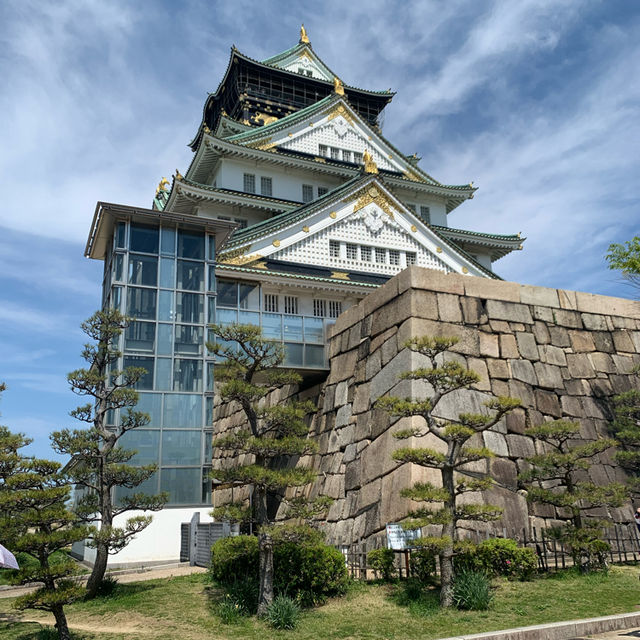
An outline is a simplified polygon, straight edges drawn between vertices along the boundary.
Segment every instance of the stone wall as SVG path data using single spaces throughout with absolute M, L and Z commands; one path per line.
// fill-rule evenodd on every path
M 518 490 L 517 475 L 536 446 L 524 433 L 526 428 L 544 420 L 565 417 L 580 421 L 582 437 L 590 440 L 607 434 L 610 397 L 633 387 L 631 368 L 640 363 L 640 303 L 628 300 L 444 273 L 411 266 L 339 317 L 330 338 L 330 373 L 323 386 L 304 391 L 304 397 L 317 398 L 318 410 L 310 426 L 320 448 L 312 462 L 319 475 L 309 493 L 324 493 L 334 498 L 326 523 L 328 538 L 334 542 L 353 542 L 381 534 L 387 523 L 402 519 L 412 504 L 399 496 L 399 490 L 419 480 L 439 481 L 439 473 L 408 464 L 398 465 L 390 456 L 399 445 L 391 433 L 420 418 L 391 419 L 385 412 L 373 408 L 373 403 L 384 394 L 419 397 L 428 391 L 422 382 L 398 381 L 399 373 L 425 364 L 421 356 L 401 346 L 409 337 L 423 335 L 457 336 L 460 342 L 446 355 L 478 373 L 481 379 L 473 388 L 448 395 L 437 407 L 443 418 L 464 411 L 478 412 L 491 394 L 518 397 L 524 405 L 484 434 L 476 436 L 477 444 L 484 444 L 495 452 L 496 458 L 476 464 L 477 470 L 489 472 L 497 482 L 496 489 L 469 498 L 503 506 L 504 518 L 493 525 L 475 525 L 519 530 L 553 520 L 558 514 L 548 507 L 530 507 Z M 624 475 L 607 456 L 589 472 L 593 481 L 601 483 L 624 480 Z M 216 434 L 238 426 L 242 417 L 234 406 L 223 406 L 216 409 Z M 439 447 L 441 442 L 429 435 L 402 445 Z M 612 512 L 613 519 L 629 521 L 630 507 Z M 215 505 L 230 498 L 230 490 L 214 491 Z M 267 401 L 279 402 L 294 391 L 287 389 Z
M 327 532 L 335 541 L 354 541 L 381 534 L 386 524 L 404 517 L 411 503 L 399 497 L 399 490 L 418 480 L 439 480 L 439 473 L 407 464 L 399 465 L 391 459 L 391 452 L 400 445 L 391 432 L 407 426 L 371 406 L 383 394 L 425 396 L 424 384 L 397 380 L 400 372 L 423 365 L 422 357 L 401 346 L 409 337 L 422 335 L 457 336 L 459 341 L 447 358 L 456 359 L 480 375 L 481 380 L 470 389 L 449 395 L 437 408 L 444 417 L 457 415 L 460 411 L 478 411 L 491 394 L 518 397 L 524 405 L 478 438 L 497 455 L 489 462 L 478 463 L 478 470 L 488 471 L 499 484 L 496 489 L 474 498 L 500 505 L 505 509 L 503 520 L 489 526 L 519 530 L 557 516 L 550 507 L 530 507 L 518 490 L 517 475 L 525 463 L 522 459 L 535 453 L 535 443 L 523 433 L 527 426 L 563 416 L 580 421 L 583 438 L 593 439 L 607 434 L 610 396 L 632 388 L 631 368 L 640 363 L 640 302 L 450 274 L 411 266 L 337 320 L 330 342 L 331 370 L 319 401 L 319 411 L 313 426 L 321 449 L 315 464 L 320 475 L 313 492 L 326 493 L 335 499 L 328 515 Z M 592 481 L 603 483 L 624 480 L 624 475 L 607 456 L 590 471 Z M 413 442 L 416 446 L 438 446 L 437 438 L 427 436 Z M 630 520 L 630 507 L 613 513 L 615 520 Z

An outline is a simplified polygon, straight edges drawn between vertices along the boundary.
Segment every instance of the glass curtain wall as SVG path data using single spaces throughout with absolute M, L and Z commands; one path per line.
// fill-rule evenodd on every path
M 122 367 L 133 366 L 144 367 L 148 372 L 137 384 L 140 397 L 137 409 L 150 414 L 150 424 L 123 435 L 121 446 L 137 451 L 132 464 L 158 463 L 158 472 L 136 491 L 157 492 L 168 491 L 171 505 L 198 505 L 210 503 L 210 482 L 207 478 L 211 457 L 213 398 L 204 391 L 212 388 L 213 366 L 207 366 L 207 356 L 204 342 L 207 324 L 214 321 L 215 281 L 213 268 L 215 256 L 215 238 L 200 231 L 124 222 L 118 222 L 114 231 L 112 250 L 105 264 L 105 302 L 134 319 L 121 337 Z M 116 410 L 110 417 L 115 425 L 122 418 Z M 121 497 L 127 490 L 120 490 Z

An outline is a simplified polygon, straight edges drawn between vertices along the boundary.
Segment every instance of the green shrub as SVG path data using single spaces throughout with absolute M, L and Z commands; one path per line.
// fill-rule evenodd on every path
M 484 572 L 464 570 L 457 574 L 454 581 L 453 590 L 453 597 L 455 605 L 460 609 L 471 610 L 487 610 L 493 598 L 489 577 Z
M 300 617 L 300 608 L 296 601 L 289 597 L 284 595 L 280 595 L 275 597 L 273 601 L 269 606 L 267 610 L 266 617 L 267 622 L 275 629 L 294 629 Z
M 383 581 L 387 582 L 391 581 L 396 570 L 394 563 L 395 555 L 393 549 L 384 548 L 380 548 L 370 551 L 367 555 L 367 560 L 370 567 L 374 570 L 376 577 L 380 577 Z
M 310 606 L 320 603 L 328 597 L 345 593 L 348 585 L 348 576 L 343 555 L 335 548 L 321 543 L 317 533 L 298 531 L 295 541 L 282 534 L 274 535 L 274 590 L 276 594 L 287 595 L 295 599 L 303 606 Z M 258 584 L 258 542 L 255 536 L 237 536 L 220 539 L 213 545 L 210 576 L 237 599 L 242 601 L 248 611 L 255 611 L 255 607 L 248 604 L 251 600 L 249 596 L 254 593 L 257 604 Z M 237 592 L 239 588 L 245 594 L 241 599 Z
M 339 550 L 323 543 L 311 543 L 283 542 L 274 545 L 274 588 L 276 593 L 285 594 L 296 599 L 303 606 L 312 606 L 323 602 L 327 597 L 345 594 L 349 583 L 349 579 L 343 555 Z
M 421 584 L 426 584 L 434 577 L 436 570 L 436 556 L 430 549 L 416 549 L 411 552 L 410 559 L 410 575 Z
M 222 538 L 214 543 L 211 550 L 211 564 L 209 572 L 213 580 L 223 585 L 231 584 L 251 578 L 257 581 L 258 577 L 258 539 L 254 536 L 241 535 L 239 536 Z
M 532 549 L 519 547 L 514 539 L 494 538 L 483 541 L 477 545 L 464 540 L 457 544 L 455 561 L 455 571 L 478 571 L 493 575 L 524 580 L 530 579 L 537 569 L 537 558 L 535 553 Z

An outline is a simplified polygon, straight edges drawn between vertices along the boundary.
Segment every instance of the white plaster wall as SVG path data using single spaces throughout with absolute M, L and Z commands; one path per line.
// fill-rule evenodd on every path
M 132 511 L 115 518 L 114 526 L 123 526 L 128 518 L 140 515 L 153 515 L 153 521 L 146 529 L 136 536 L 132 540 L 122 551 L 109 557 L 109 567 L 115 567 L 125 564 L 141 564 L 148 563 L 177 562 L 180 557 L 181 523 L 190 521 L 195 512 L 200 513 L 200 522 L 212 522 L 210 515 L 211 507 L 192 508 L 166 508 L 159 512 L 149 514 L 142 511 Z M 83 554 L 81 547 L 85 544 L 81 542 L 73 545 L 72 551 L 91 564 L 95 558 L 95 550 L 85 545 Z
M 260 194 L 260 180 L 262 176 L 272 178 L 272 197 L 302 202 L 302 184 L 309 184 L 314 186 L 314 200 L 317 196 L 317 186 L 324 187 L 330 190 L 343 183 L 340 179 L 329 176 L 314 175 L 307 171 L 300 171 L 292 169 L 282 169 L 258 162 L 241 162 L 225 159 L 221 164 L 215 179 L 218 187 L 226 188 L 240 191 L 244 191 L 244 173 L 251 173 L 256 175 L 256 192 Z

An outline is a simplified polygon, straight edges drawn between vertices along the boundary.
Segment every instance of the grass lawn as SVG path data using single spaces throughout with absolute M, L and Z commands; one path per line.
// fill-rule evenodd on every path
M 637 567 L 615 567 L 606 575 L 579 576 L 571 572 L 542 577 L 531 582 L 496 581 L 496 596 L 490 610 L 485 612 L 439 611 L 436 591 L 428 592 L 416 601 L 405 597 L 403 585 L 356 584 L 344 598 L 336 599 L 319 608 L 305 612 L 296 630 L 278 632 L 251 617 L 233 625 L 223 625 L 214 612 L 220 593 L 209 587 L 205 574 L 119 585 L 111 596 L 89 602 L 78 603 L 67 608 L 69 623 L 77 638 L 85 640 L 111 640 L 128 638 L 196 640 L 205 639 L 243 639 L 288 638 L 295 640 L 350 639 L 429 639 L 557 621 L 635 611 L 640 605 L 640 587 Z M 0 640 L 48 640 L 56 636 L 38 634 L 43 625 L 23 620 L 36 620 L 52 625 L 52 618 L 39 612 L 14 612 L 10 599 L 0 599 Z

